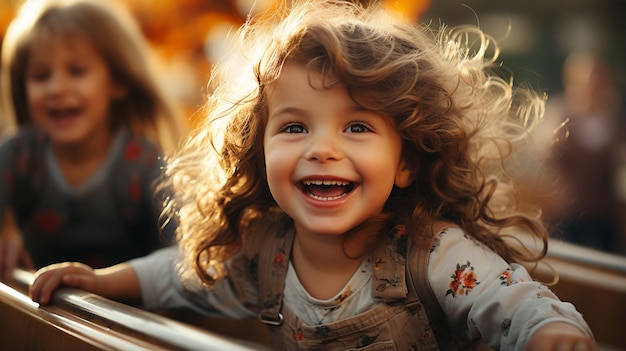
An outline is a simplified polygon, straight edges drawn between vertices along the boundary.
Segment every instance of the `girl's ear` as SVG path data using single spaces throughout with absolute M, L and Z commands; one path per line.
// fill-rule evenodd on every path
M 394 183 L 396 187 L 401 188 L 405 188 L 410 185 L 413 181 L 415 177 L 414 176 L 414 170 L 408 167 L 407 162 L 403 160 L 399 163 L 395 178 Z

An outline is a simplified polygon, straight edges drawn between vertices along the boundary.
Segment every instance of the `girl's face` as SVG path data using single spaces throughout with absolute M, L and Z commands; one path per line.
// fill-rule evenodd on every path
M 341 235 L 371 217 L 381 212 L 394 184 L 402 188 L 410 183 L 410 174 L 401 158 L 401 138 L 390 119 L 374 112 L 360 109 L 349 96 L 344 86 L 338 85 L 329 89 L 321 89 L 323 76 L 308 71 L 301 65 L 288 63 L 268 94 L 268 108 L 269 114 L 264 140 L 267 179 L 271 193 L 278 204 L 295 222 L 298 234 Z
M 98 140 L 108 140 L 111 132 L 109 125 L 109 109 L 112 99 L 123 96 L 123 90 L 112 81 L 108 66 L 100 54 L 86 37 L 78 36 L 70 39 L 62 38 L 52 38 L 52 40 L 40 40 L 38 44 L 32 46 L 25 74 L 25 85 L 29 112 L 34 124 L 47 133 L 54 145 L 80 146 Z

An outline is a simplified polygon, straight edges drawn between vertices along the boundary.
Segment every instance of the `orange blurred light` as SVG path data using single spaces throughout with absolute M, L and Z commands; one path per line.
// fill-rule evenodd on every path
M 401 19 L 409 21 L 417 21 L 427 10 L 430 6 L 432 0 L 383 0 L 382 5 L 393 15 Z

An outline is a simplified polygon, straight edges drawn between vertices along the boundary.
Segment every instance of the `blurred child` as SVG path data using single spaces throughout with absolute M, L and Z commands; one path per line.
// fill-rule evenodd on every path
M 173 235 L 173 224 L 161 235 L 159 217 L 166 192 L 154 193 L 153 183 L 162 173 L 162 153 L 173 148 L 182 136 L 186 127 L 181 116 L 158 83 L 148 45 L 132 17 L 114 2 L 79 0 L 28 0 L 8 28 L 2 49 L 2 85 L 5 124 L 13 134 L 0 145 L 0 220 L 11 220 L 10 225 L 5 224 L 0 243 L 0 265 L 6 278 L 16 264 L 23 245 L 36 267 L 69 260 L 83 262 L 96 267 L 107 266 L 146 254 L 169 243 Z M 11 235 L 8 228 L 22 235 Z
M 473 27 L 443 32 L 433 38 L 434 32 L 389 18 L 375 6 L 366 9 L 347 1 L 297 1 L 281 22 L 254 20 L 242 29 L 241 55 L 230 58 L 216 75 L 205 128 L 196 132 L 170 162 L 167 172 L 177 195 L 171 206 L 180 221 L 178 231 L 179 246 L 103 270 L 69 262 L 40 269 L 29 293 L 36 302 L 49 303 L 52 291 L 61 285 L 76 287 L 124 301 L 141 300 L 147 309 L 186 306 L 208 313 L 239 318 L 258 316 L 269 328 L 274 350 L 368 349 L 398 350 L 473 349 L 481 341 L 501 350 L 595 350 L 592 335 L 584 320 L 571 304 L 561 302 L 546 286 L 534 281 L 521 263 L 535 264 L 545 255 L 546 231 L 536 211 L 516 206 L 513 184 L 502 167 L 512 148 L 527 135 L 523 121 L 537 117 L 544 100 L 528 91 L 515 95 L 509 82 L 488 72 L 496 57 L 484 57 L 492 40 Z M 521 236 L 534 237 L 543 250 L 534 251 L 513 243 Z M 477 42 L 479 47 L 469 48 L 463 44 Z
M 626 254 L 626 235 L 623 226 L 625 198 L 621 179 L 624 165 L 624 111 L 614 77 L 609 65 L 602 57 L 594 53 L 581 51 L 570 53 L 563 66 L 563 93 L 555 99 L 551 98 L 546 111 L 547 120 L 556 125 L 563 124 L 568 136 L 550 144 L 547 165 L 552 167 L 553 175 L 550 179 L 559 179 L 555 185 L 550 184 L 555 195 L 550 197 L 544 208 L 546 213 L 557 226 L 554 236 L 576 244 L 608 252 Z

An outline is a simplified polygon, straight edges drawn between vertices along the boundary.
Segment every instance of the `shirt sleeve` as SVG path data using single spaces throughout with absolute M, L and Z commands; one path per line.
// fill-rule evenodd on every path
M 151 310 L 181 308 L 188 308 L 199 313 L 215 317 L 226 317 L 238 319 L 257 316 L 248 308 L 250 295 L 242 292 L 240 283 L 237 290 L 228 277 L 222 279 L 210 288 L 203 284 L 198 280 L 182 282 L 178 273 L 179 251 L 176 245 L 159 250 L 145 257 L 134 259 L 129 262 L 136 274 L 140 285 L 143 304 L 145 308 Z M 254 286 L 246 285 L 244 289 L 254 291 Z
M 546 286 L 533 280 L 525 268 L 517 264 L 509 264 L 483 244 L 468 236 L 460 228 L 451 228 L 437 235 L 431 255 L 428 269 L 430 284 L 444 312 L 453 332 L 469 340 L 481 338 L 493 348 L 507 350 L 522 350 L 532 334 L 543 325 L 553 322 L 565 322 L 575 325 L 592 338 L 592 333 L 581 315 L 572 304 L 560 301 L 556 295 Z

